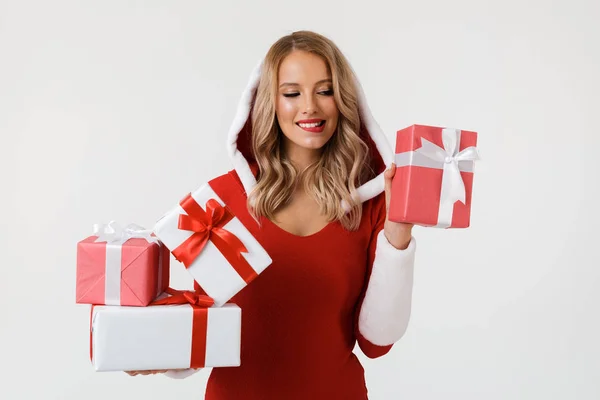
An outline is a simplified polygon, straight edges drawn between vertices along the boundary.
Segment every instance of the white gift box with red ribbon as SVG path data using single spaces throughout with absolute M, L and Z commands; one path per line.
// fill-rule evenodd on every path
M 208 183 L 187 196 L 173 209 L 158 220 L 154 228 L 154 233 L 179 261 L 183 263 L 194 279 L 208 295 L 214 299 L 216 307 L 223 305 L 253 280 L 272 263 L 270 256 L 248 230 L 219 197 Z

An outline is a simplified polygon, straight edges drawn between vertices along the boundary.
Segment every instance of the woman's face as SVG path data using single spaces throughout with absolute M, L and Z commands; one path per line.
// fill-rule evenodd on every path
M 330 72 L 325 61 L 317 55 L 303 51 L 292 51 L 281 63 L 278 74 L 278 89 L 276 101 L 276 113 L 278 122 L 284 135 L 285 150 L 289 158 L 314 158 L 333 135 L 337 127 L 339 112 L 333 96 L 333 89 Z

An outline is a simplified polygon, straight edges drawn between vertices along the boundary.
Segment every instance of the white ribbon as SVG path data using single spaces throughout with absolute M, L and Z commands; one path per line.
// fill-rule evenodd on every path
M 123 228 L 113 220 L 107 224 L 93 224 L 93 235 L 98 236 L 95 242 L 106 242 L 105 285 L 105 305 L 120 305 L 122 261 L 121 257 L 123 244 L 132 238 L 139 238 L 144 239 L 149 243 L 157 243 L 159 246 L 159 257 L 158 274 L 157 291 L 156 296 L 160 295 L 160 290 L 162 286 L 162 273 L 163 265 L 162 245 L 158 238 L 152 235 L 152 230 L 148 230 L 136 224 L 130 224 Z
M 396 166 L 418 166 L 439 169 L 443 169 L 441 188 L 441 195 L 438 215 L 437 228 L 448 228 L 452 223 L 455 201 L 460 201 L 464 204 L 466 200 L 466 191 L 464 182 L 461 175 L 461 171 L 468 172 L 473 172 L 474 161 L 479 159 L 477 148 L 473 146 L 466 148 L 459 152 L 460 135 L 461 131 L 456 129 L 446 128 L 442 130 L 443 149 L 425 138 L 421 138 L 422 146 L 414 151 L 396 154 Z
M 152 235 L 152 231 L 144 228 L 136 224 L 130 224 L 123 228 L 115 221 L 112 221 L 107 224 L 94 224 L 93 229 L 94 230 L 93 234 L 98 237 L 94 242 L 105 242 L 113 244 L 122 244 L 132 238 L 141 238 L 146 240 L 150 243 L 157 243 L 159 239 Z

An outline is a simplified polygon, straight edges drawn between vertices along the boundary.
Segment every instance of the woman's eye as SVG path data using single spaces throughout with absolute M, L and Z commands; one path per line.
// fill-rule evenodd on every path
M 286 97 L 295 97 L 299 96 L 299 93 L 284 93 L 283 96 Z
M 321 91 L 320 90 L 319 94 L 329 96 L 333 95 L 333 90 L 331 89 L 327 89 L 329 90 Z

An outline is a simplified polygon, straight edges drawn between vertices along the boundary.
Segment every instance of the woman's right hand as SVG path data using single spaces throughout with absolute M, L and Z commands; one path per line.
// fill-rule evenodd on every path
M 138 371 L 125 371 L 128 375 L 132 376 L 143 375 L 152 375 L 156 374 L 163 373 L 167 372 L 169 370 L 142 370 Z
M 124 371 L 131 376 L 144 375 L 165 374 L 165 376 L 176 379 L 182 379 L 192 375 L 200 370 L 200 368 L 193 369 L 187 368 L 180 369 L 158 370 L 151 370 L 129 371 Z

